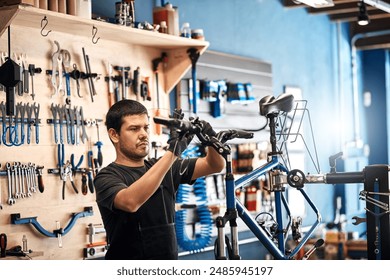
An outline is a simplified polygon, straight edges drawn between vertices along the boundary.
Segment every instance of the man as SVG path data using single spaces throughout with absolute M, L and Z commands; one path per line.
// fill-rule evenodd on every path
M 219 172 L 224 168 L 224 159 L 211 147 L 204 158 L 181 159 L 180 155 L 186 148 L 191 137 L 187 135 L 180 135 L 172 130 L 168 143 L 169 147 L 165 154 L 159 159 L 146 159 L 149 153 L 149 130 L 150 122 L 147 110 L 141 103 L 133 100 L 123 100 L 114 104 L 109 110 L 106 117 L 106 124 L 109 137 L 115 148 L 116 154 L 116 160 L 100 171 L 95 178 L 94 183 L 96 190 L 96 198 L 106 231 L 109 247 L 105 259 L 178 259 L 178 253 L 174 223 L 175 211 L 175 194 L 180 183 L 192 183 L 196 178 Z M 203 122 L 203 132 L 213 137 L 215 133 L 207 122 Z

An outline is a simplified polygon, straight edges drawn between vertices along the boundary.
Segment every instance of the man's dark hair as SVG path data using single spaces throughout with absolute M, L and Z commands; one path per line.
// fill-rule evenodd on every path
M 148 112 L 145 106 L 141 103 L 137 101 L 127 99 L 119 101 L 111 106 L 106 116 L 106 121 L 105 123 L 108 131 L 111 127 L 112 128 L 119 133 L 121 127 L 123 123 L 123 118 L 129 115 L 139 115 L 146 114 L 148 117 Z

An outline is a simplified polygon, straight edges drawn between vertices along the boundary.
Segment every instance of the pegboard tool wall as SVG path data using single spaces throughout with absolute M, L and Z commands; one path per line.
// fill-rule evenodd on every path
M 86 72 L 82 51 L 83 47 L 89 57 L 92 73 L 97 73 L 99 78 L 94 81 L 97 94 L 92 103 L 87 80 L 80 80 L 80 92 L 82 98 L 78 97 L 75 80 L 71 79 L 71 106 L 83 107 L 84 119 L 99 119 L 104 120 L 99 124 L 100 140 L 103 144 L 102 148 L 103 156 L 103 167 L 115 159 L 114 149 L 107 135 L 104 123 L 105 115 L 109 107 L 107 83 L 104 78 L 108 75 L 107 64 L 131 67 L 131 72 L 137 67 L 141 67 L 141 75 L 150 77 L 150 84 L 152 93 L 155 86 L 154 77 L 151 67 L 151 60 L 162 55 L 158 49 L 107 41 L 102 38 L 94 45 L 90 38 L 61 33 L 54 30 L 46 37 L 41 36 L 39 28 L 28 28 L 11 25 L 11 54 L 26 54 L 28 63 L 42 68 L 42 73 L 34 75 L 35 101 L 26 93 L 22 96 L 15 95 L 15 103 L 35 103 L 40 105 L 39 118 L 41 122 L 39 126 L 39 143 L 35 143 L 35 127 L 32 125 L 31 143 L 8 147 L 0 143 L 2 171 L 7 162 L 13 163 L 17 162 L 26 163 L 31 162 L 44 167 L 43 172 L 44 192 L 34 192 L 31 197 L 17 199 L 15 204 L 7 205 L 8 191 L 8 181 L 7 176 L 0 176 L 1 196 L 3 208 L 0 212 L 0 232 L 8 234 L 8 248 L 22 244 L 22 236 L 26 235 L 28 242 L 28 248 L 37 252 L 42 252 L 42 256 L 35 257 L 35 259 L 83 259 L 83 249 L 88 243 L 87 227 L 89 223 L 101 224 L 100 214 L 95 201 L 95 194 L 89 192 L 85 196 L 81 192 L 81 173 L 76 173 L 74 181 L 79 191 L 79 195 L 74 192 L 68 180 L 65 192 L 65 200 L 62 199 L 62 182 L 58 174 L 49 174 L 48 169 L 57 168 L 57 145 L 54 139 L 54 130 L 53 125 L 47 123 L 47 119 L 53 118 L 50 108 L 51 104 L 57 104 L 64 105 L 66 96 L 62 92 L 52 97 L 53 89 L 51 82 L 51 76 L 46 74 L 46 70 L 52 70 L 52 55 L 57 49 L 54 41 L 58 42 L 61 48 L 69 51 L 71 58 L 70 68 L 75 63 L 80 71 Z M 46 229 L 51 232 L 56 229 L 56 222 L 59 221 L 61 227 L 65 227 L 70 219 L 72 213 L 81 212 L 87 206 L 93 206 L 94 215 L 76 220 L 76 224 L 62 239 L 63 247 L 59 248 L 57 238 L 49 238 L 42 235 L 30 225 L 17 225 L 11 224 L 10 214 L 20 213 L 21 218 L 30 217 L 37 217 L 38 222 Z M 64 135 L 65 151 L 65 162 L 73 152 L 76 164 L 82 154 L 85 159 L 79 168 L 87 168 L 88 141 L 78 145 L 68 144 Z M 168 112 L 169 104 L 168 96 L 164 92 L 164 74 L 159 81 L 162 109 Z M 85 129 L 93 145 L 98 141 L 96 126 L 90 126 Z M 4 31 L 0 41 L 0 51 L 8 51 L 8 34 Z M 152 96 L 152 100 L 143 102 L 153 116 L 152 111 L 156 105 L 156 100 Z M 5 100 L 5 92 L 0 92 L 0 102 Z M 129 91 L 128 98 L 135 99 L 135 95 Z M 97 156 L 97 147 L 93 146 L 93 154 Z M 65 89 L 65 78 L 63 82 Z

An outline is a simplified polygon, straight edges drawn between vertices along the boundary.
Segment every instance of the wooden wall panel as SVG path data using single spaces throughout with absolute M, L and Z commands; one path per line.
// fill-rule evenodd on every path
M 75 81 L 71 80 L 72 100 L 72 106 L 82 106 L 85 119 L 104 119 L 109 107 L 107 85 L 103 78 L 107 75 L 106 65 L 108 61 L 113 65 L 131 66 L 132 71 L 139 65 L 143 76 L 149 76 L 152 94 L 154 94 L 155 83 L 151 67 L 151 59 L 160 56 L 161 52 L 151 47 L 147 49 L 140 46 L 108 41 L 101 38 L 95 46 L 89 38 L 60 33 L 54 30 L 46 37 L 41 36 L 39 28 L 24 28 L 11 25 L 11 51 L 20 54 L 27 54 L 27 62 L 43 69 L 42 74 L 36 74 L 34 78 L 35 100 L 26 95 L 20 96 L 16 95 L 16 102 L 31 103 L 36 102 L 40 107 L 39 143 L 32 142 L 18 147 L 8 147 L 1 143 L 0 148 L 2 171 L 7 162 L 17 161 L 24 163 L 32 162 L 44 166 L 43 177 L 45 188 L 44 193 L 36 192 L 30 198 L 18 199 L 14 205 L 9 205 L 5 202 L 8 196 L 7 176 L 0 176 L 1 191 L 3 208 L 0 212 L 0 233 L 6 233 L 8 237 L 8 247 L 22 244 L 22 237 L 26 234 L 29 249 L 43 254 L 33 258 L 40 259 L 83 259 L 83 249 L 88 243 L 87 227 L 89 223 L 98 224 L 102 223 L 95 199 L 95 194 L 90 193 L 83 195 L 80 190 L 81 182 L 81 175 L 77 173 L 74 179 L 80 194 L 75 193 L 67 182 L 65 201 L 61 197 L 62 182 L 58 175 L 48 174 L 48 169 L 57 167 L 57 146 L 54 141 L 53 126 L 45 122 L 53 117 L 50 110 L 51 103 L 64 105 L 65 96 L 61 95 L 52 96 L 53 90 L 50 83 L 50 77 L 44 72 L 51 68 L 51 55 L 56 49 L 54 40 L 58 41 L 62 49 L 68 50 L 71 55 L 71 64 L 76 63 L 80 71 L 85 71 L 85 67 L 82 54 L 83 46 L 90 59 L 92 72 L 99 73 L 99 78 L 95 83 L 97 94 L 93 103 L 91 100 L 86 79 L 80 82 L 82 98 L 77 97 Z M 78 219 L 74 227 L 67 235 L 63 236 L 63 247 L 59 248 L 57 239 L 45 237 L 39 233 L 30 225 L 11 225 L 10 215 L 19 212 L 22 218 L 35 216 L 42 226 L 50 232 L 56 229 L 56 221 L 60 221 L 61 227 L 66 227 L 72 213 L 82 212 L 84 207 L 93 207 L 94 215 Z M 103 143 L 103 165 L 107 165 L 115 159 L 115 153 L 112 145 L 108 138 L 104 124 L 100 122 L 100 139 Z M 88 145 L 81 143 L 79 145 L 65 144 L 65 159 L 69 159 L 70 155 L 74 152 L 76 161 L 84 154 L 84 161 L 81 167 L 87 167 L 87 159 Z M 161 78 L 159 82 L 163 111 L 165 116 L 169 111 L 169 103 L 168 96 L 164 92 L 164 75 L 160 74 Z M 87 133 L 94 144 L 97 140 L 97 132 L 96 127 L 87 127 Z M 3 33 L 0 42 L 0 51 L 7 51 L 7 32 Z M 156 99 L 153 95 L 152 101 L 143 102 L 151 112 L 156 105 Z M 151 139 L 165 143 L 166 139 L 164 135 Z M 1 93 L 0 102 L 5 100 L 5 94 Z M 98 235 L 96 241 L 103 239 L 105 235 Z M 129 98 L 135 99 L 135 95 L 128 93 Z M 31 137 L 36 137 L 34 128 Z M 94 157 L 97 151 L 94 146 Z

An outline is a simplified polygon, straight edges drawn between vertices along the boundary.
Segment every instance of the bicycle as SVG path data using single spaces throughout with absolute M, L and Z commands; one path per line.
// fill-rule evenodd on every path
M 277 119 L 282 115 L 286 115 L 294 108 L 294 97 L 290 94 L 282 94 L 277 97 L 265 96 L 259 101 L 260 115 L 266 117 L 270 133 L 271 150 L 268 154 L 266 163 L 250 172 L 235 180 L 233 175 L 231 149 L 227 142 L 236 138 L 244 138 L 249 139 L 253 137 L 253 133 L 241 130 L 227 130 L 219 131 L 215 137 L 210 137 L 201 133 L 201 123 L 197 118 L 189 121 L 170 119 L 154 118 L 155 122 L 171 127 L 175 127 L 180 131 L 195 134 L 203 144 L 213 147 L 225 159 L 226 165 L 225 183 L 226 187 L 226 211 L 224 215 L 216 217 L 217 236 L 214 246 L 215 258 L 221 260 L 228 259 L 237 260 L 241 259 L 239 253 L 237 220 L 239 216 L 250 230 L 274 258 L 280 260 L 290 260 L 296 258 L 316 229 L 321 222 L 321 215 L 314 203 L 303 189 L 305 183 L 345 184 L 350 183 L 365 183 L 365 192 L 360 194 L 370 205 L 366 208 L 368 213 L 372 213 L 374 220 L 374 228 L 377 228 L 379 219 L 388 219 L 381 222 L 387 231 L 381 233 L 381 237 L 389 236 L 388 231 L 389 203 L 380 199 L 367 197 L 370 193 L 379 196 L 389 195 L 389 191 L 378 192 L 378 188 L 366 187 L 367 181 L 371 182 L 381 174 L 381 181 L 385 182 L 385 171 L 388 172 L 388 167 L 379 166 L 369 167 L 360 172 L 336 172 L 336 160 L 341 154 L 330 157 L 331 173 L 306 175 L 299 169 L 289 170 L 282 156 L 283 152 L 277 148 L 277 126 Z M 236 190 L 242 188 L 255 179 L 265 175 L 268 176 L 269 185 L 267 191 L 274 194 L 275 213 L 276 219 L 272 216 L 271 222 L 258 221 L 246 208 L 235 194 Z M 301 232 L 302 219 L 299 217 L 293 218 L 285 194 L 287 184 L 299 191 L 317 218 L 305 233 Z M 380 253 L 389 254 L 390 238 L 378 240 L 378 236 L 373 235 L 367 247 L 376 255 Z M 324 244 L 324 239 L 318 239 L 311 248 L 303 255 L 302 259 L 308 259 L 315 250 Z M 295 243 L 294 248 L 287 248 L 286 243 L 290 236 Z M 230 237 L 223 232 L 227 222 L 230 226 Z M 279 137 L 283 137 L 284 133 L 279 131 Z M 287 139 L 282 139 L 282 147 Z M 378 213 L 378 209 L 383 209 L 383 212 Z M 389 258 L 385 254 L 383 258 Z M 372 222 L 367 224 L 372 226 Z

